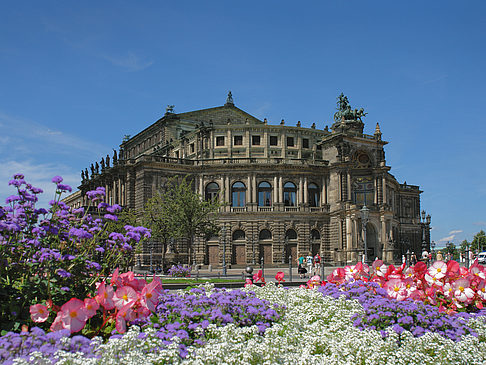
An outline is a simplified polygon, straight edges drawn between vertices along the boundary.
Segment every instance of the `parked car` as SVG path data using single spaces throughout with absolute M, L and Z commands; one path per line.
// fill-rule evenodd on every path
M 478 262 L 480 264 L 486 264 L 486 252 L 482 252 L 477 256 Z

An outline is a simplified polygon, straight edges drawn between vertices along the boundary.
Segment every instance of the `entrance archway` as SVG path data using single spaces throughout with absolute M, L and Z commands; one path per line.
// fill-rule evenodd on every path
M 378 236 L 377 231 L 374 225 L 370 223 L 369 222 L 366 226 L 366 235 L 368 251 L 368 259 L 372 262 L 374 261 L 376 257 L 381 258 L 381 254 L 380 245 L 378 241 Z

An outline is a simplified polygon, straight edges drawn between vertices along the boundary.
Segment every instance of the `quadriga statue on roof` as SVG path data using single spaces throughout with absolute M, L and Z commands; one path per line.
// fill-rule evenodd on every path
M 347 97 L 342 93 L 337 97 L 337 107 L 338 111 L 334 115 L 334 119 L 336 123 L 342 120 L 342 119 L 347 120 L 361 121 L 361 117 L 363 117 L 367 114 L 363 108 L 353 110 L 350 105 Z

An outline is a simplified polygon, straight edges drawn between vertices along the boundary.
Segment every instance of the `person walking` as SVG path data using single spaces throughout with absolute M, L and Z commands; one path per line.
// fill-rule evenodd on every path
M 309 276 L 310 277 L 312 273 L 313 263 L 313 258 L 310 253 L 309 254 L 306 258 L 307 266 L 307 272 Z
M 321 262 L 321 258 L 319 254 L 320 253 L 316 253 L 316 255 L 314 257 L 314 275 L 320 275 Z

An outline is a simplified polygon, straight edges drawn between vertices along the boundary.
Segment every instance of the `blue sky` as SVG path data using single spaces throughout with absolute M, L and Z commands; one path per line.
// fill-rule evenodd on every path
M 23 172 L 29 181 L 47 190 L 46 202 L 51 198 L 50 178 L 61 174 L 67 183 L 77 187 L 80 181 L 80 171 L 116 148 L 126 134 L 134 135 L 162 116 L 167 104 L 174 104 L 176 113 L 223 105 L 228 91 L 232 90 L 236 106 L 256 116 L 277 124 L 283 118 L 291 125 L 299 120 L 308 128 L 314 121 L 319 129 L 331 124 L 338 95 L 344 91 L 353 107 L 363 107 L 368 113 L 364 132 L 372 134 L 376 123 L 380 123 L 383 138 L 391 143 L 385 147 L 387 162 L 398 181 L 421 186 L 422 206 L 432 217 L 432 239 L 438 242 L 470 240 L 480 229 L 486 229 L 486 89 L 486 3 L 482 1 L 401 2 L 361 1 L 166 1 L 0 2 L 0 200 L 14 192 L 6 183 L 14 173 Z

